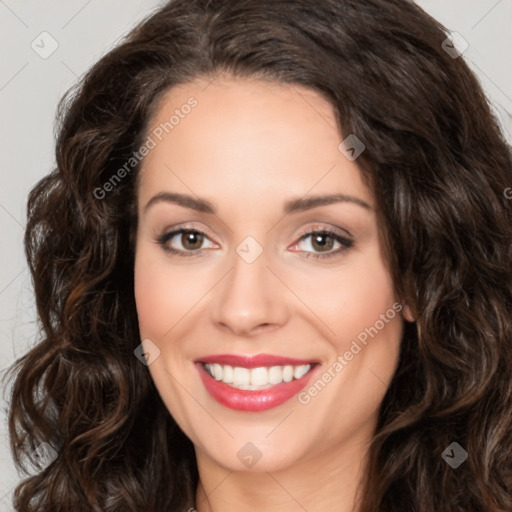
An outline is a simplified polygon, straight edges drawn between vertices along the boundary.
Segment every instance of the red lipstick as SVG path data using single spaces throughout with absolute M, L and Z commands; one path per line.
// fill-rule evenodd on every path
M 267 354 L 259 354 L 252 356 L 244 356 L 228 354 L 221 354 L 215 355 L 206 356 L 196 359 L 196 362 L 211 363 L 211 364 L 216 363 L 223 365 L 227 365 L 248 368 L 265 367 L 290 365 L 295 366 L 306 364 L 313 364 L 318 362 L 314 360 L 298 359 Z
M 264 354 L 260 354 L 253 356 L 243 356 L 227 354 L 213 355 L 198 358 L 195 362 L 202 382 L 208 392 L 216 401 L 233 410 L 249 412 L 262 412 L 281 405 L 299 393 L 309 382 L 319 366 L 315 360 L 300 359 Z M 302 377 L 287 382 L 283 382 L 261 390 L 247 390 L 239 389 L 216 379 L 209 374 L 202 363 L 228 365 L 234 367 L 252 368 L 293 365 L 298 366 L 309 364 L 313 367 Z

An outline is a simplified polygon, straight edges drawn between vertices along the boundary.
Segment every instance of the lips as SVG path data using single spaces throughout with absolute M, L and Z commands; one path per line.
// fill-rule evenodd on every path
M 306 364 L 311 364 L 317 362 L 314 360 L 299 359 L 265 354 L 259 354 L 252 356 L 244 356 L 228 354 L 221 354 L 219 355 L 213 355 L 202 357 L 197 359 L 196 362 L 211 363 L 215 363 L 223 365 L 228 365 L 249 368 L 279 366 L 292 365 L 294 366 Z
M 253 356 L 243 356 L 226 354 L 201 357 L 197 359 L 195 363 L 203 383 L 208 392 L 216 401 L 229 408 L 240 411 L 255 412 L 263 411 L 279 406 L 297 394 L 305 387 L 316 371 L 318 364 L 316 360 L 299 359 L 265 354 L 260 354 Z

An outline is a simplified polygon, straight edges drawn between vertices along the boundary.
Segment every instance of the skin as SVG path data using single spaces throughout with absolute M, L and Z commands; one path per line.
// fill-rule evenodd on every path
M 138 223 L 135 269 L 135 292 L 141 339 L 149 339 L 160 352 L 148 368 L 167 409 L 195 446 L 200 477 L 196 506 L 198 511 L 333 510 L 341 512 L 357 510 L 357 486 L 364 472 L 364 460 L 376 425 L 378 410 L 396 368 L 404 320 L 412 320 L 408 306 L 388 322 L 307 405 L 294 398 L 266 412 L 236 412 L 216 402 L 205 390 L 193 361 L 201 356 L 224 353 L 252 355 L 265 353 L 320 361 L 318 377 L 328 370 L 364 329 L 370 327 L 398 301 L 380 246 L 373 194 L 362 182 L 356 161 L 350 161 L 337 149 L 343 138 L 338 132 L 332 106 L 316 92 L 302 87 L 221 76 L 212 83 L 200 80 L 168 90 L 150 124 L 150 130 L 166 120 L 192 96 L 199 102 L 144 158 L 138 189 Z M 340 202 L 285 215 L 282 204 L 290 199 L 335 193 L 350 195 L 368 203 L 369 209 L 351 202 Z M 145 211 L 149 199 L 163 191 L 181 193 L 210 200 L 217 214 L 198 212 L 170 202 L 156 202 Z M 157 241 L 160 235 L 183 226 L 204 232 L 204 239 L 187 244 L 187 237 L 178 235 L 166 243 L 177 249 L 196 253 L 190 257 L 168 254 Z M 341 245 L 330 237 L 326 248 L 313 244 L 314 236 L 300 240 L 302 234 L 328 228 L 353 241 L 352 247 L 320 260 L 313 256 L 336 252 Z M 254 238 L 264 251 L 249 264 L 235 250 L 248 235 Z M 250 441 L 261 451 L 261 459 L 249 469 L 236 455 Z

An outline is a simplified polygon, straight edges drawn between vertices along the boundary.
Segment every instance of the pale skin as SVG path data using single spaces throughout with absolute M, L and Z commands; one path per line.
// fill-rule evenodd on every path
M 357 161 L 350 161 L 337 149 L 341 141 L 331 104 L 315 92 L 302 87 L 221 76 L 212 83 L 200 80 L 168 90 L 149 128 L 156 127 L 193 96 L 198 103 L 144 158 L 138 192 L 139 221 L 136 244 L 135 291 L 141 339 L 150 339 L 161 352 L 148 368 L 167 409 L 195 446 L 200 479 L 195 502 L 198 511 L 323 511 L 352 512 L 358 510 L 357 486 L 364 475 L 364 461 L 375 430 L 378 410 L 397 364 L 404 321 L 414 320 L 406 304 L 307 405 L 294 398 L 266 412 L 237 412 L 213 400 L 203 385 L 193 361 L 200 356 L 224 353 L 250 355 L 264 353 L 319 361 L 318 377 L 348 350 L 356 337 L 399 302 L 379 242 L 374 194 L 362 183 Z M 157 201 L 145 208 L 150 199 L 161 192 L 179 193 L 208 200 L 216 209 L 216 214 L 196 211 L 169 201 Z M 286 201 L 339 193 L 357 200 L 336 202 L 290 213 L 283 212 Z M 165 245 L 194 255 L 186 257 L 168 253 L 156 240 L 163 234 L 182 227 L 199 231 L 205 236 L 189 243 L 184 233 L 174 236 Z M 354 243 L 340 252 L 341 244 L 327 235 L 323 250 L 311 235 L 301 240 L 303 234 L 328 229 Z M 235 249 L 250 235 L 264 251 L 250 264 Z M 261 452 L 261 459 L 249 469 L 236 455 L 249 441 Z M 331 257 L 314 258 L 330 252 Z

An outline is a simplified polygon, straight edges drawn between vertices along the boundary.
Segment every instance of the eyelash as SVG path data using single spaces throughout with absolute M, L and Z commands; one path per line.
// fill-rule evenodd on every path
M 327 236 L 333 238 L 336 242 L 340 243 L 342 247 L 334 251 L 323 253 L 317 253 L 306 251 L 308 255 L 304 258 L 308 258 L 312 255 L 314 259 L 322 259 L 337 255 L 352 247 L 354 243 L 352 240 L 348 239 L 329 229 L 313 229 L 301 235 L 300 236 L 296 243 L 298 243 L 306 239 L 311 236 L 320 235 Z M 165 244 L 178 234 L 188 233 L 199 234 L 207 238 L 207 235 L 201 231 L 194 228 L 188 228 L 184 227 L 164 234 L 158 237 L 156 241 L 162 247 L 165 252 L 182 257 L 189 257 L 201 254 L 206 249 L 202 249 L 191 251 L 184 251 L 172 248 Z

